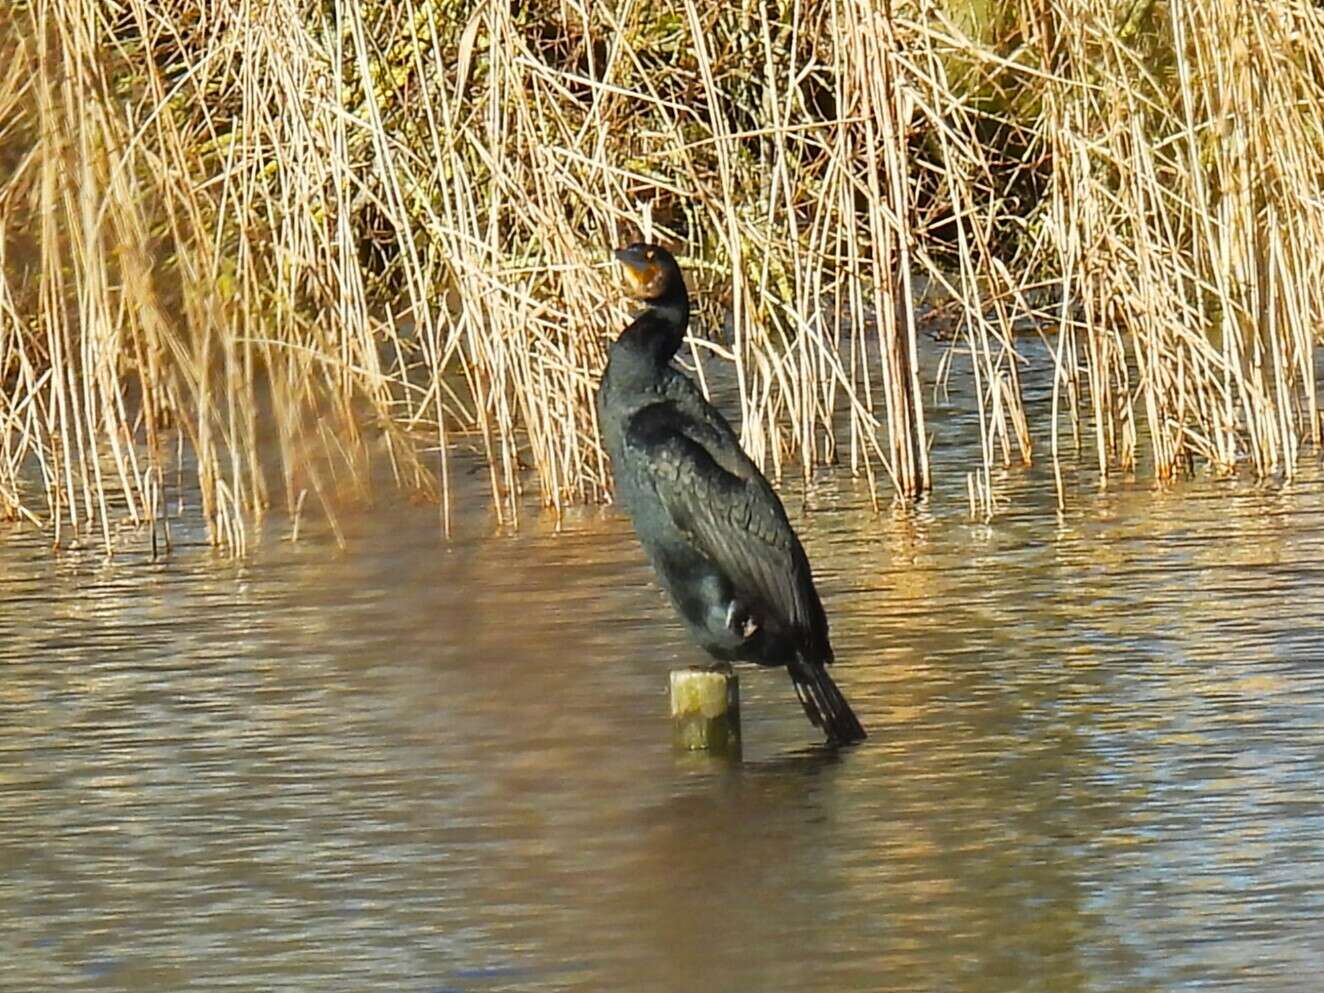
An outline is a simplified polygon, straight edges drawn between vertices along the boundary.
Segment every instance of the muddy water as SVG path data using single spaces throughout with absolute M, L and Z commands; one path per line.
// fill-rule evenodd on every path
M 989 526 L 968 520 L 956 470 L 924 509 L 874 517 L 863 490 L 838 474 L 789 491 L 832 621 L 840 682 L 874 736 L 848 755 L 820 750 L 782 673 L 744 670 L 746 754 L 738 765 L 672 754 L 665 708 L 666 668 L 696 661 L 617 513 L 606 508 L 528 523 L 517 537 L 494 535 L 484 507 L 473 504 L 447 547 L 430 512 L 402 508 L 353 522 L 352 551 L 269 540 L 241 565 L 183 546 L 166 562 L 49 552 L 23 533 L 0 541 L 0 990 L 702 991 L 1318 991 L 1324 959 L 1324 476 L 1315 468 L 1290 487 L 1198 480 L 1164 493 L 1122 479 L 1100 496 L 1087 473 L 1072 481 L 1072 509 L 1058 516 L 1042 468 L 1000 482 L 1011 505 Z M 968 411 L 950 408 L 935 430 L 969 434 Z

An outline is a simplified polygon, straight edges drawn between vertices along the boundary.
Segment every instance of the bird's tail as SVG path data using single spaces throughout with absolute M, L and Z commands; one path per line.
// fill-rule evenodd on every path
M 854 744 L 865 739 L 867 735 L 850 706 L 822 663 L 813 663 L 797 659 L 788 668 L 799 699 L 810 721 L 824 731 L 830 743 L 840 745 Z

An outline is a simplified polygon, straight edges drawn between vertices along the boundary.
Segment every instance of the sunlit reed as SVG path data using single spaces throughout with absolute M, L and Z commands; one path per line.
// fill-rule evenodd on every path
M 271 506 L 296 533 L 311 514 L 341 537 L 340 515 L 385 479 L 437 503 L 440 528 L 451 524 L 451 465 L 459 452 L 479 456 L 499 521 L 514 524 L 528 494 L 554 508 L 609 495 L 592 400 L 607 338 L 626 318 L 607 249 L 649 232 L 679 251 L 701 303 L 689 360 L 705 384 L 725 365 L 745 445 L 773 476 L 835 463 L 865 479 L 876 500 L 916 500 L 942 470 L 965 480 L 972 513 L 989 518 L 1005 503 L 997 470 L 1031 463 L 1042 438 L 1065 506 L 1064 460 L 1098 476 L 1237 471 L 1288 478 L 1322 431 L 1315 368 L 1324 291 L 1324 14 L 1305 0 L 1175 0 L 1163 5 L 1074 0 L 982 5 L 866 0 L 721 4 L 397 2 L 239 3 L 228 0 L 23 0 L 0 15 L 0 515 L 112 549 L 121 528 L 169 544 L 168 522 L 198 500 L 213 543 L 239 553 Z M 981 421 L 981 464 L 931 465 L 931 383 L 968 369 Z M 1052 407 L 1025 409 L 1025 334 L 1044 336 L 1053 367 Z M 942 308 L 955 322 L 947 359 L 921 366 L 919 306 Z

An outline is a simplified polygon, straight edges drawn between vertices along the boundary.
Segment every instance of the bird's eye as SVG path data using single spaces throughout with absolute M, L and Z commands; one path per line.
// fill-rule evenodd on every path
M 645 258 L 650 261 L 655 258 L 655 250 L 649 249 L 645 254 Z

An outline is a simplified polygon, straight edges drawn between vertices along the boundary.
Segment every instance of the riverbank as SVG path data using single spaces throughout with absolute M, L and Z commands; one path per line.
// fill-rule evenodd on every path
M 491 504 L 512 517 L 526 488 L 554 509 L 604 499 L 608 485 L 590 400 L 606 337 L 625 319 L 606 250 L 649 231 L 682 251 L 699 299 L 700 356 L 739 384 L 735 407 L 750 452 L 775 476 L 833 463 L 866 480 L 882 500 L 915 501 L 932 488 L 927 368 L 915 319 L 922 282 L 946 287 L 954 356 L 969 355 L 983 438 L 977 461 L 960 468 L 976 516 L 991 517 L 1007 502 L 1001 470 L 1086 453 L 1101 482 L 1140 471 L 1160 481 L 1201 472 L 1286 480 L 1319 451 L 1324 225 L 1317 164 L 1324 159 L 1324 27 L 1314 7 L 1278 0 L 1233 11 L 1224 3 L 983 5 L 976 8 L 873 4 L 684 6 L 674 13 L 615 6 L 415 4 L 262 5 L 241 15 L 215 0 L 173 5 L 27 2 L 0 14 L 0 511 L 52 536 L 113 545 L 119 519 L 156 530 L 177 511 L 168 494 L 194 486 L 211 542 L 242 552 L 253 524 L 271 511 L 336 524 L 343 503 L 370 497 L 372 479 L 439 505 L 443 530 L 453 514 L 451 459 L 457 445 L 482 453 Z M 1029 325 L 1048 336 L 1053 389 L 1048 412 L 1027 411 L 1016 331 Z

